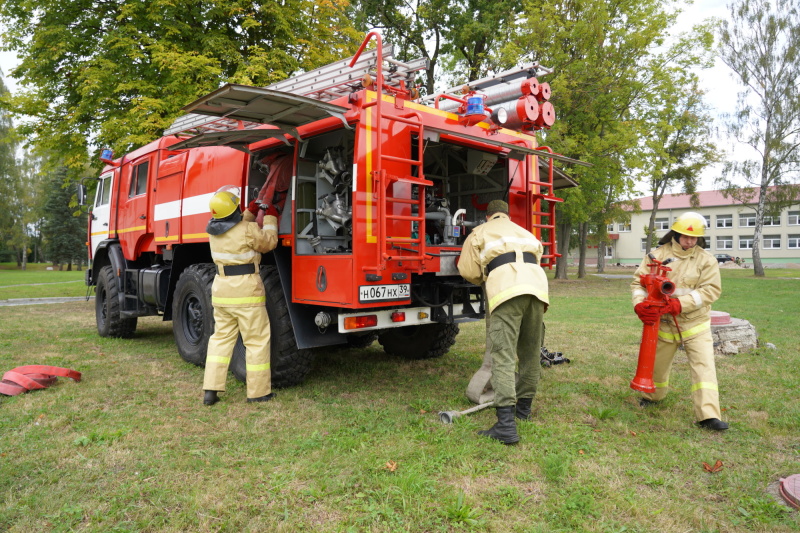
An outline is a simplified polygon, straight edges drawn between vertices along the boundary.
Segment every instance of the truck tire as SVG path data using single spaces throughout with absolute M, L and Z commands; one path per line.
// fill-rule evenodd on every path
M 314 352 L 309 349 L 298 350 L 287 304 L 277 268 L 271 265 L 261 265 L 260 274 L 264 283 L 266 294 L 266 306 L 270 322 L 271 337 L 270 354 L 272 388 L 283 388 L 295 386 L 302 383 L 312 368 Z M 235 345 L 231 363 L 231 370 L 236 378 L 242 382 L 246 382 L 246 371 L 245 348 L 240 336 Z
M 120 313 L 119 291 L 112 266 L 106 265 L 100 270 L 97 280 L 95 304 L 97 329 L 100 336 L 105 337 L 129 338 L 134 335 L 137 325 L 137 318 L 121 318 Z
M 380 333 L 378 339 L 386 353 L 408 359 L 427 359 L 439 357 L 445 354 L 455 342 L 459 329 L 458 324 L 445 324 L 435 323 L 430 324 L 392 328 Z
M 184 360 L 195 365 L 204 366 L 206 358 L 208 341 L 214 329 L 213 307 L 211 301 L 211 288 L 216 272 L 214 264 L 203 263 L 190 266 L 182 272 L 176 285 L 173 301 L 173 332 L 177 348 L 180 355 Z

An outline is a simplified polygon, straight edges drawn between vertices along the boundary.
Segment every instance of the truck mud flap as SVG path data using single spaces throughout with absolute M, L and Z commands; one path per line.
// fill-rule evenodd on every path
M 273 253 L 280 276 L 281 284 L 285 295 L 290 317 L 294 331 L 297 349 L 306 349 L 344 344 L 348 342 L 346 335 L 339 333 L 336 328 L 328 328 L 321 331 L 316 325 L 314 319 L 320 309 L 314 306 L 297 304 L 292 302 L 291 297 L 292 275 L 290 251 L 278 248 Z

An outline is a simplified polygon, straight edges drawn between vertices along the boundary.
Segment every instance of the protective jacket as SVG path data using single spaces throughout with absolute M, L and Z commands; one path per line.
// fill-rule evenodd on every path
M 534 296 L 545 304 L 549 304 L 547 278 L 540 264 L 544 246 L 533 234 L 511 221 L 507 214 L 495 213 L 490 220 L 474 229 L 464 243 L 458 265 L 459 272 L 468 282 L 478 285 L 485 283 L 489 313 L 500 304 L 520 295 L 529 294 Z M 513 254 L 513 259 L 487 272 L 489 264 L 496 258 L 507 253 Z M 536 263 L 528 262 L 523 255 L 526 252 L 535 255 Z
M 718 263 L 709 253 L 697 246 L 685 250 L 673 240 L 661 246 L 652 253 L 662 263 L 672 259 L 667 266 L 672 269 L 666 276 L 675 283 L 676 289 L 673 295 L 680 300 L 682 311 L 676 318 L 669 314 L 662 315 L 659 330 L 653 371 L 654 393 L 643 393 L 644 398 L 653 401 L 661 401 L 668 393 L 672 363 L 678 348 L 678 343 L 682 342 L 689 364 L 691 380 L 691 392 L 695 416 L 698 421 L 721 418 L 718 387 L 710 322 L 710 305 L 720 297 L 721 285 Z M 640 282 L 639 275 L 649 273 L 648 258 L 645 258 L 636 273 L 631 289 L 634 306 L 645 299 L 646 293 Z M 674 326 L 677 319 L 678 327 Z
M 666 276 L 675 283 L 676 289 L 672 296 L 680 300 L 682 311 L 676 318 L 680 331 L 676 328 L 672 315 L 663 315 L 660 323 L 659 339 L 669 342 L 680 342 L 681 338 L 686 339 L 710 329 L 710 316 L 711 304 L 717 300 L 721 293 L 721 282 L 718 262 L 711 254 L 697 246 L 685 250 L 674 240 L 657 248 L 652 254 L 661 262 L 672 259 L 667 266 L 672 269 Z M 636 272 L 631 286 L 632 292 L 632 301 L 634 306 L 644 300 L 647 294 L 640 282 L 640 275 L 649 273 L 649 259 L 645 257 Z
M 214 307 L 248 307 L 265 306 L 265 291 L 259 272 L 261 254 L 273 250 L 277 244 L 277 219 L 273 216 L 264 216 L 263 228 L 259 228 L 252 213 L 245 210 L 241 221 L 220 235 L 210 235 L 209 241 L 212 257 L 218 271 L 212 286 L 212 303 Z M 225 275 L 225 266 L 254 264 L 253 272 L 245 275 Z
M 248 398 L 260 398 L 271 392 L 270 343 L 270 326 L 265 304 L 265 289 L 259 273 L 261 254 L 275 248 L 277 244 L 277 219 L 273 216 L 265 216 L 262 229 L 254 221 L 256 217 L 250 211 L 246 211 L 240 220 L 232 225 L 229 219 L 211 220 L 208 229 L 212 257 L 217 267 L 217 274 L 212 285 L 212 304 L 214 308 L 215 329 L 208 343 L 203 389 L 207 391 L 225 391 L 227 373 L 237 338 L 241 335 L 245 350 Z

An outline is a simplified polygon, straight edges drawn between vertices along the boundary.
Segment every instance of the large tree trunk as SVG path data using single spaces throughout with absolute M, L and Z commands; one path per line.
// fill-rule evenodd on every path
M 766 187 L 762 187 L 759 192 L 759 197 L 756 212 L 756 224 L 754 232 L 752 255 L 754 271 L 754 275 L 757 277 L 764 277 L 765 273 L 760 254 L 760 246 L 763 229 L 763 222 L 766 200 Z M 764 183 L 764 179 L 762 179 L 762 184 Z
M 762 236 L 762 223 L 763 219 L 762 216 L 757 213 L 753 242 L 752 256 L 754 271 L 754 275 L 757 277 L 764 277 L 765 273 L 760 254 L 760 243 Z
M 597 250 L 598 250 L 597 255 L 597 273 L 604 273 L 605 267 L 605 252 L 606 242 L 599 242 Z
M 561 255 L 562 256 L 557 259 L 555 279 L 568 279 L 567 274 L 567 269 L 569 245 L 571 230 L 571 224 L 567 223 L 559 223 L 557 226 L 557 239 L 558 249 Z
M 588 222 L 582 222 L 579 226 L 579 255 L 578 278 L 586 278 L 586 250 L 587 244 Z

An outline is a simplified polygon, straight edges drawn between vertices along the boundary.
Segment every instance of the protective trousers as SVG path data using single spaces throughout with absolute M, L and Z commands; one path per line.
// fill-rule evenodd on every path
M 533 295 L 525 294 L 517 296 L 498 305 L 491 313 L 490 320 L 489 339 L 491 343 L 492 365 L 492 386 L 495 392 L 494 402 L 496 407 L 514 406 L 519 398 L 533 398 L 536 394 L 540 373 L 540 349 L 542 344 L 544 303 Z M 518 362 L 519 380 L 515 386 L 515 368 Z
M 215 330 L 209 340 L 208 346 L 203 389 L 223 392 L 225 388 L 228 369 L 235 344 L 239 334 L 241 334 L 245 349 L 247 392 L 247 398 L 258 398 L 271 393 L 270 344 L 270 328 L 268 315 L 265 306 L 255 306 L 253 307 L 214 307 Z
M 711 331 L 710 328 L 684 340 L 684 345 L 689 364 L 692 384 L 691 389 L 695 416 L 697 421 L 713 418 L 721 419 L 718 388 Z M 669 386 L 669 378 L 674 357 L 679 345 L 679 342 L 667 342 L 660 339 L 657 345 L 654 367 L 653 378 L 656 388 L 655 393 L 646 393 L 642 396 L 650 401 L 661 401 L 667 394 Z

